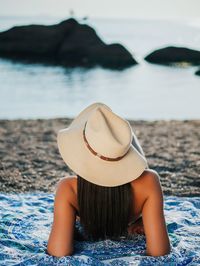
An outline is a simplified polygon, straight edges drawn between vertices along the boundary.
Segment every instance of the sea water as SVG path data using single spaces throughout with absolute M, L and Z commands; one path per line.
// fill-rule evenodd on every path
M 200 115 L 199 101 L 200 97 L 200 77 L 193 75 L 198 67 L 170 67 L 151 64 L 144 61 L 144 57 L 152 51 L 169 45 L 182 46 L 200 50 L 200 25 L 192 23 L 192 21 L 178 21 L 127 19 L 89 19 L 85 22 L 79 18 L 79 23 L 86 23 L 92 26 L 105 43 L 117 42 L 123 44 L 133 55 L 139 64 L 121 71 L 110 70 L 97 67 L 86 69 L 78 67 L 73 69 L 56 66 L 45 66 L 41 64 L 25 64 L 0 58 L 0 119 L 35 118 L 74 117 L 86 106 L 94 102 L 103 102 L 110 106 L 114 111 L 126 118 L 151 120 L 158 119 L 199 119 Z M 48 25 L 59 22 L 66 18 L 44 17 L 46 16 L 28 17 L 0 17 L 0 31 L 6 30 L 15 25 L 40 24 Z
M 98 241 L 94 242 L 90 241 L 74 241 L 74 252 L 73 256 L 68 256 L 58 257 L 47 255 L 46 250 L 48 237 L 51 229 L 53 218 L 53 209 L 54 195 L 45 193 L 32 193 L 8 194 L 0 193 L 0 266 L 21 265 L 91 265 L 149 265 L 176 265 L 180 266 L 187 265 L 200 265 L 200 197 L 186 197 L 164 196 L 164 212 L 171 245 L 171 253 L 167 255 L 157 257 L 145 256 L 145 236 L 141 235 L 135 235 L 129 240 L 122 239 L 118 241 L 110 240 Z M 77 220 L 76 225 L 77 229 L 81 231 L 81 227 Z

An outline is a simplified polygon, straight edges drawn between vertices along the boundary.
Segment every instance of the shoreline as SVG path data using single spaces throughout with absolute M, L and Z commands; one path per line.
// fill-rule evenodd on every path
M 54 192 L 57 182 L 62 178 L 68 174 L 74 174 L 63 161 L 58 151 L 56 139 L 57 132 L 59 129 L 67 127 L 72 120 L 71 118 L 55 118 L 51 119 L 14 119 L 16 120 L 4 119 L 0 119 L 0 193 L 17 193 Z M 164 195 L 181 196 L 200 196 L 200 172 L 197 170 L 200 169 L 200 129 L 200 120 L 155 120 L 151 121 L 141 120 L 128 120 L 137 136 L 146 156 L 150 168 L 154 169 L 159 173 Z

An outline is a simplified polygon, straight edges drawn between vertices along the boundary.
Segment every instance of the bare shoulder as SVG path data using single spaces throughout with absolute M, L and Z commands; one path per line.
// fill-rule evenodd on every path
M 73 186 L 74 178 L 75 180 L 76 176 L 69 176 L 71 175 L 67 176 L 59 180 L 56 186 L 56 191 L 57 195 L 59 193 L 64 199 L 64 197 L 69 199 L 73 197 Z
M 136 179 L 132 181 L 132 186 L 136 188 L 134 189 L 137 190 L 144 195 L 145 199 L 146 198 L 151 194 L 157 192 L 161 192 L 162 188 L 161 187 L 160 181 L 160 177 L 158 173 L 155 170 L 151 169 L 146 169 L 141 175 L 141 176 Z
M 146 181 L 146 185 L 148 193 L 148 196 L 150 196 L 150 195 L 155 197 L 159 197 L 162 202 L 163 196 L 162 189 L 160 181 L 160 177 L 158 173 L 155 170 L 149 169 L 147 173 Z
M 158 182 L 160 180 L 160 176 L 159 175 L 155 170 L 151 169 L 146 169 L 138 178 L 132 181 L 133 184 L 140 184 L 145 185 L 143 184 L 149 183 L 147 184 Z
M 74 175 L 70 175 L 66 176 L 62 178 L 58 181 L 57 186 L 64 186 L 62 187 L 68 186 L 69 187 L 76 178 L 76 176 Z

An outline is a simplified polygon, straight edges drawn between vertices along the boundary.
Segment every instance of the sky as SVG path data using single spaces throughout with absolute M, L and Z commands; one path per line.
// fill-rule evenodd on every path
M 73 0 L 0 0 L 0 16 L 34 16 L 39 15 L 61 17 L 69 16 L 70 9 L 74 11 L 75 16 L 79 17 L 88 16 L 94 18 L 132 18 L 161 19 L 187 19 L 200 20 L 200 0 L 122 0 Z

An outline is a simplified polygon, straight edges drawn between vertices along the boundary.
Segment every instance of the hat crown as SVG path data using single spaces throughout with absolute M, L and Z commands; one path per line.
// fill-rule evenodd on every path
M 103 106 L 99 106 L 93 110 L 86 123 L 85 130 L 85 136 L 90 147 L 97 153 L 103 156 L 110 158 L 116 158 L 122 156 L 127 152 L 131 145 L 133 136 L 131 127 L 128 121 L 125 120 L 120 117 L 107 108 Z

